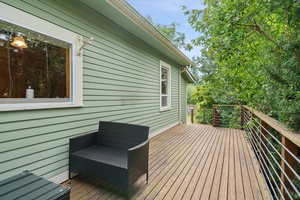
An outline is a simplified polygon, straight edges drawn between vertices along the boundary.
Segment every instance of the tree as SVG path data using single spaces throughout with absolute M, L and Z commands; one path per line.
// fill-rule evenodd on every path
M 180 23 L 178 23 L 174 22 L 169 25 L 163 25 L 158 23 L 154 23 L 151 17 L 151 16 L 147 15 L 149 16 L 144 17 L 153 25 L 169 40 L 178 48 L 186 50 L 186 51 L 190 51 L 193 47 L 191 44 L 187 43 L 186 42 L 186 38 L 185 34 L 177 31 L 177 27 L 180 26 Z
M 182 33 L 177 31 L 177 27 L 180 26 L 180 23 L 178 23 L 174 22 L 168 25 L 164 25 L 157 23 L 153 22 L 152 18 L 148 15 L 148 16 L 144 17 L 154 26 L 170 41 L 178 48 L 180 49 L 184 49 L 186 51 L 190 51 L 193 49 L 193 45 L 189 43 L 186 42 L 186 38 L 185 33 Z M 199 79 L 199 66 L 194 66 L 189 69 L 189 70 L 197 82 Z M 192 59 L 194 63 L 197 63 L 197 57 L 195 57 Z
M 196 102 L 192 95 L 195 93 L 196 89 L 196 87 L 194 85 L 190 84 L 187 86 L 187 104 L 191 105 L 195 105 L 197 104 L 197 100 Z
M 214 90 L 214 101 L 219 102 L 227 99 L 234 102 L 244 103 L 256 108 L 278 119 L 286 124 L 293 130 L 300 131 L 300 59 L 300 37 L 299 33 L 300 27 L 300 2 L 297 0 L 275 1 L 247 0 L 239 0 L 235 1 L 229 0 L 205 0 L 206 9 L 202 10 L 188 10 L 185 6 L 183 9 L 186 15 L 188 15 L 190 24 L 196 31 L 201 32 L 201 36 L 194 40 L 192 44 L 203 46 L 202 57 L 199 61 L 202 65 L 201 70 L 205 81 L 215 87 Z

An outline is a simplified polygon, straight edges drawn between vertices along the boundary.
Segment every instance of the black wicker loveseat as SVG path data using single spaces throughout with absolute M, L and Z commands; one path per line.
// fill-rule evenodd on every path
M 137 125 L 113 122 L 107 122 L 99 121 L 99 131 L 75 137 L 70 139 L 69 154 L 69 181 L 71 177 L 71 172 L 73 172 L 90 176 L 103 180 L 125 190 L 128 198 L 129 187 L 134 184 L 141 175 L 146 174 L 146 180 L 148 183 L 148 175 L 149 135 L 149 127 Z

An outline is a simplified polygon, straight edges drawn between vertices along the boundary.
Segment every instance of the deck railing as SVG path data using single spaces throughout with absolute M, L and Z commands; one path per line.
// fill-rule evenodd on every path
M 300 199 L 300 159 L 299 161 L 300 134 L 292 132 L 272 118 L 264 114 L 246 106 L 240 106 L 240 111 L 235 110 L 235 112 L 240 112 L 240 119 L 241 127 L 246 131 L 246 138 L 251 145 L 260 166 L 260 170 L 274 199 Z M 213 126 L 223 126 L 227 120 L 222 117 L 222 110 L 227 107 L 227 109 L 231 108 L 235 108 L 238 106 L 229 105 L 231 106 L 223 105 L 213 105 Z
M 212 125 L 216 127 L 223 127 L 238 128 L 242 128 L 241 119 L 241 106 L 239 105 L 230 105 L 214 104 L 212 110 Z

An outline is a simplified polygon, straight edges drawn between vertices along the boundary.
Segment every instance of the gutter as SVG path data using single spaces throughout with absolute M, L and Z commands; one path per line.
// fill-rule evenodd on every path
M 179 120 L 179 124 L 182 124 L 182 119 L 181 117 L 182 113 L 181 108 L 182 110 L 181 93 L 181 77 L 182 73 L 187 72 L 188 68 L 186 66 L 180 73 L 179 71 L 178 78 L 178 92 L 179 98 L 178 96 L 179 101 L 178 108 L 179 114 L 178 118 Z M 191 63 L 189 67 L 190 69 L 191 65 Z

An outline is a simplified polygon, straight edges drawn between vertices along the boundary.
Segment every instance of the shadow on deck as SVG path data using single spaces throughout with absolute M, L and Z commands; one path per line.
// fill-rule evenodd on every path
M 249 145 L 244 137 L 244 132 L 236 129 L 218 128 L 207 125 L 201 125 L 192 124 L 188 125 L 179 125 L 151 139 L 150 143 L 149 162 L 149 183 L 146 184 L 144 175 L 139 179 L 131 189 L 130 199 L 222 199 L 236 199 L 240 200 L 245 199 L 271 199 L 265 183 L 259 171 L 257 162 L 254 155 Z M 71 184 L 64 183 L 64 185 L 71 187 L 71 199 L 125 199 L 125 193 L 121 190 L 100 180 L 80 175 L 75 178 L 73 178 Z

